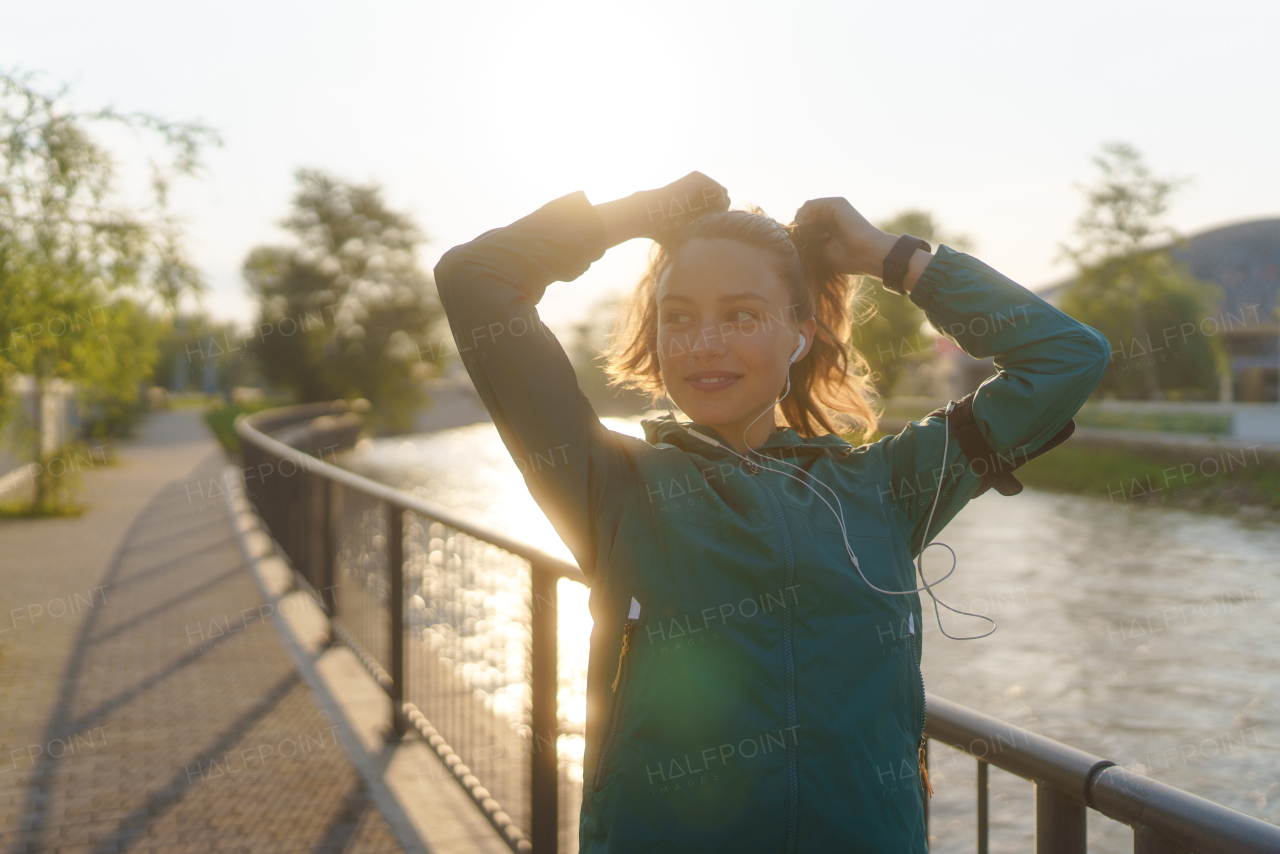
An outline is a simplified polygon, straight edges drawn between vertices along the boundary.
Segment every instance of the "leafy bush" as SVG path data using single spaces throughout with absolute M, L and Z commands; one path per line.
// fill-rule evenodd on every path
M 281 401 L 268 399 L 244 402 L 225 403 L 214 406 L 205 411 L 204 420 L 229 456 L 239 455 L 241 447 L 240 440 L 234 429 L 234 422 L 238 416 L 281 406 Z

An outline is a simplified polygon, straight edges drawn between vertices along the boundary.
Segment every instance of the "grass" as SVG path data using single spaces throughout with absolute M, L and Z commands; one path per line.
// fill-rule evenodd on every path
M 1109 412 L 1086 408 L 1075 415 L 1078 427 L 1212 435 L 1230 435 L 1232 426 L 1232 416 L 1228 414 L 1196 413 L 1143 413 Z
M 1119 446 L 1077 445 L 1069 443 L 1020 467 L 1015 474 L 1026 486 L 1042 490 L 1091 496 L 1110 501 L 1120 510 L 1160 506 L 1229 514 L 1247 507 L 1249 513 L 1280 518 L 1280 469 L 1249 451 L 1217 451 L 1212 455 L 1160 446 L 1141 448 Z M 1230 435 L 1232 415 L 1211 413 L 1111 412 L 1089 405 L 1074 416 L 1078 427 L 1086 428 L 1208 435 Z M 930 408 L 925 401 L 896 402 L 891 399 L 885 402 L 886 420 L 920 419 Z M 885 434 L 877 433 L 869 441 L 878 441 Z
M 1102 498 L 1126 509 L 1132 506 L 1160 506 L 1231 514 L 1245 506 L 1272 514 L 1280 514 L 1280 469 L 1259 459 L 1254 452 L 1221 450 L 1212 455 L 1152 449 L 1140 452 L 1118 448 L 1077 447 L 1067 444 L 1035 459 L 1018 469 L 1016 475 L 1026 486 L 1047 491 L 1072 493 Z
M 1211 454 L 1159 447 L 1138 450 L 1122 447 L 1085 446 L 1068 443 L 1027 463 L 1016 470 L 1016 477 L 1028 487 L 1045 491 L 1090 496 L 1109 501 L 1123 512 L 1136 507 L 1166 507 L 1230 515 L 1248 507 L 1248 512 L 1280 519 L 1280 468 L 1248 450 L 1221 450 Z M 877 432 L 867 441 L 876 442 L 886 434 Z
M 118 465 L 114 444 L 105 439 L 91 439 L 68 442 L 55 453 L 45 456 L 32 474 L 28 464 L 29 486 L 21 491 L 31 496 L 0 501 L 0 519 L 28 519 L 74 517 L 82 515 L 89 507 L 79 500 L 83 493 L 82 472 L 99 467 Z M 43 499 L 37 503 L 36 496 L 42 486 Z
M 199 393 L 175 393 L 169 395 L 166 402 L 167 408 L 172 409 L 197 409 L 218 403 L 222 399 L 220 395 Z
M 33 502 L 25 501 L 0 502 L 0 520 L 9 519 L 28 519 L 78 517 L 86 511 L 86 505 L 75 503 L 46 504 L 45 506 L 36 506 Z
M 235 403 L 223 403 L 208 408 L 204 413 L 204 420 L 229 456 L 238 456 L 241 447 L 239 438 L 234 431 L 234 423 L 237 416 L 277 407 L 283 405 L 280 401 L 267 399 L 249 402 Z

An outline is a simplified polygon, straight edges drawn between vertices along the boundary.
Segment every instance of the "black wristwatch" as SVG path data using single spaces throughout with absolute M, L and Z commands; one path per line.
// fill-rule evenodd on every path
M 909 262 L 916 249 L 922 249 L 927 252 L 931 251 L 930 244 L 924 240 L 905 233 L 896 242 L 884 260 L 882 282 L 886 288 L 900 294 L 906 294 L 903 285 Z

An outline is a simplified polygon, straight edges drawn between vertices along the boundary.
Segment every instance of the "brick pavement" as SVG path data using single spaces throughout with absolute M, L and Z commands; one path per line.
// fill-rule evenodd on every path
M 215 488 L 224 460 L 194 411 L 156 414 L 144 427 L 142 439 L 116 447 L 119 463 L 83 472 L 89 510 L 80 518 L 0 522 L 0 854 L 34 851 L 99 852 L 398 852 L 402 850 L 269 622 L 258 618 L 261 597 L 247 572 Z

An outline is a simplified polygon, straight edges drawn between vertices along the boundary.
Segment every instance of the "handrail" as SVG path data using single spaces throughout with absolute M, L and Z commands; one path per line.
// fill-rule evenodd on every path
M 984 760 L 1029 781 L 1046 784 L 1082 803 L 1088 803 L 1088 782 L 1101 767 L 1115 764 L 1044 736 L 1036 734 L 946 699 L 929 695 L 927 699 L 926 733 L 929 737 Z M 998 762 L 987 758 L 988 753 L 1001 755 L 1004 761 Z M 975 751 L 980 744 L 984 753 L 980 755 Z
M 953 747 L 977 760 L 978 853 L 987 854 L 987 766 L 995 766 L 1036 784 L 1036 854 L 1086 854 L 1086 808 L 1133 827 L 1135 854 L 1259 854 L 1280 852 L 1280 827 L 1124 769 L 1110 761 L 937 696 L 927 696 L 926 737 Z M 531 658 L 533 732 L 556 732 L 556 579 L 565 578 L 586 585 L 586 578 L 576 565 L 461 516 L 455 511 L 323 461 L 268 436 L 260 427 L 278 428 L 341 410 L 337 405 L 316 404 L 284 410 L 270 410 L 238 418 L 234 428 L 245 444 L 322 480 L 359 492 L 398 511 L 411 512 L 530 561 L 534 607 Z M 406 717 L 430 743 L 513 850 L 553 854 L 557 849 L 556 761 L 554 748 L 531 765 L 532 838 L 528 840 L 415 706 L 408 702 L 393 710 L 393 731 L 400 732 Z M 350 633 L 338 626 L 337 636 L 353 648 L 395 701 L 404 698 L 403 553 L 401 513 L 392 513 L 388 548 L 392 609 L 390 674 L 357 643 Z M 325 551 L 321 576 L 331 579 L 334 556 L 330 517 L 333 489 L 321 490 Z M 307 507 L 270 508 L 286 526 L 306 525 Z M 285 499 L 304 506 L 312 497 L 288 491 Z M 298 510 L 296 518 L 281 509 Z
M 433 519 L 473 537 L 487 541 L 505 550 L 552 570 L 556 575 L 588 586 L 588 581 L 578 566 L 529 544 L 507 536 L 493 529 L 465 518 L 455 511 L 306 454 L 267 435 L 256 428 L 254 418 L 264 413 L 237 417 L 235 429 L 240 438 L 293 463 L 299 468 L 367 494 L 402 510 L 414 512 Z M 264 410 L 270 414 L 276 410 Z
M 926 735 L 1040 786 L 1046 786 L 1115 820 L 1136 827 L 1146 827 L 1171 845 L 1173 849 L 1208 854 L 1275 854 L 1280 851 L 1280 827 L 1130 771 L 1106 760 L 930 693 L 927 703 Z

